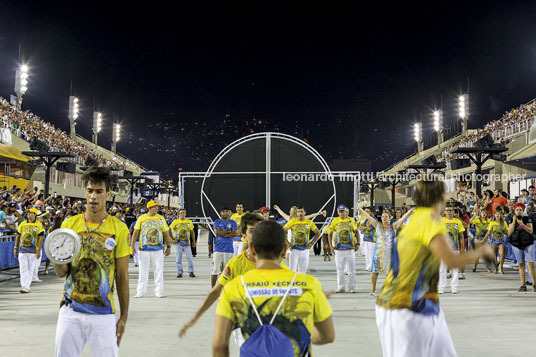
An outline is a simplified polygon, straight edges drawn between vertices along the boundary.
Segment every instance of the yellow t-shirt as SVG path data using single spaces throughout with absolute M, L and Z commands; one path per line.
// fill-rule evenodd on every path
M 434 211 L 430 208 L 417 208 L 414 212 L 411 219 L 397 237 L 397 243 L 393 248 L 391 263 L 391 268 L 387 275 L 383 286 L 376 303 L 388 309 L 409 309 L 415 312 L 427 315 L 437 315 L 439 311 L 439 302 L 437 290 L 439 275 L 440 260 L 434 256 L 428 247 L 433 238 L 439 234 L 446 234 L 445 224 L 439 219 L 435 219 L 432 215 Z
M 241 220 L 245 213 L 243 213 L 239 215 L 238 213 L 234 213 L 230 218 L 232 220 L 236 222 L 237 226 L 238 235 L 232 239 L 235 241 L 239 241 L 242 240 Z
M 179 219 L 175 219 L 168 228 L 174 232 L 175 232 L 175 236 L 181 246 L 190 246 L 190 233 L 194 228 L 192 221 L 188 219 L 181 220 Z
M 325 296 L 320 283 L 314 276 L 303 274 L 298 274 L 280 310 L 273 323 L 274 326 L 287 335 L 293 344 L 295 356 L 304 356 L 306 352 L 311 350 L 311 339 L 314 323 L 324 321 L 332 315 L 332 310 Z M 254 302 L 263 323 L 269 323 L 281 300 L 294 276 L 295 272 L 287 269 L 275 270 L 262 270 L 254 269 L 244 274 L 243 279 Z M 250 300 L 246 298 L 241 278 L 237 277 L 227 284 L 224 288 L 216 310 L 217 314 L 230 320 L 239 326 L 245 341 L 259 326 L 259 322 L 251 306 Z
M 230 259 L 224 269 L 222 275 L 221 273 L 217 281 L 223 286 L 235 278 L 242 275 L 247 272 L 256 268 L 256 262 L 250 260 L 246 257 L 245 250 L 242 253 Z M 282 269 L 288 269 L 287 265 L 281 260 L 280 264 Z
M 491 221 L 487 218 L 483 220 L 479 217 L 478 217 L 471 219 L 471 225 L 472 223 L 475 227 L 476 233 L 476 238 L 480 238 L 480 239 L 484 237 L 488 230 L 488 226 L 490 222 Z
M 359 224 L 357 225 L 361 226 L 372 227 L 373 229 L 369 231 L 370 230 L 364 230 L 362 231 L 363 235 L 363 241 L 370 242 L 376 242 L 376 230 L 375 230 L 373 225 L 369 223 L 368 219 L 363 216 L 359 218 Z
M 291 243 L 292 249 L 301 250 L 306 250 L 309 240 L 310 232 L 318 229 L 314 223 L 314 222 L 308 219 L 304 219 L 303 221 L 298 220 L 298 218 L 293 218 L 283 227 L 286 229 L 291 230 Z
M 148 251 L 163 250 L 163 233 L 167 232 L 169 228 L 164 217 L 158 214 L 151 216 L 147 214 L 143 214 L 136 222 L 134 229 L 140 231 L 139 240 L 139 250 L 144 251 Z
M 492 240 L 499 240 L 503 239 L 505 235 L 507 235 L 508 231 L 508 227 L 506 222 L 504 220 L 502 227 L 499 222 L 495 221 L 491 221 L 488 227 L 488 231 L 490 231 L 491 232 L 490 237 Z
M 116 217 L 108 216 L 106 220 L 96 232 L 88 232 L 83 222 L 82 213 L 64 221 L 61 227 L 73 229 L 80 236 L 80 251 L 78 255 L 71 263 L 70 271 L 66 279 L 62 302 L 72 302 L 73 309 L 78 312 L 92 314 L 114 314 L 115 310 L 113 297 L 115 273 L 115 260 L 132 254 L 127 242 L 129 232 L 127 226 Z M 89 230 L 96 229 L 100 224 L 87 223 Z
M 17 228 L 17 231 L 20 235 L 20 253 L 36 253 L 36 247 L 39 240 L 39 235 L 44 234 L 44 229 L 42 224 L 38 220 L 34 223 L 30 223 L 27 221 L 22 221 Z
M 337 216 L 331 223 L 329 227 L 328 226 L 329 231 L 333 233 L 332 238 L 332 244 L 335 249 L 353 249 L 357 243 L 357 240 L 354 233 L 358 228 L 357 224 L 353 218 L 348 217 L 344 220 Z
M 462 221 L 456 218 L 454 218 L 450 220 L 443 216 L 442 221 L 446 226 L 448 236 L 452 242 L 452 247 L 454 251 L 458 251 L 460 242 L 458 241 L 459 234 L 465 231 Z

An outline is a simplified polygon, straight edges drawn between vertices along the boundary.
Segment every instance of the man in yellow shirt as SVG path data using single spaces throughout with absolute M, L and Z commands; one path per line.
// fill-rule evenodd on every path
M 360 215 L 359 220 L 359 230 L 361 231 L 362 237 L 361 251 L 365 257 L 365 270 L 372 271 L 372 262 L 374 253 L 374 249 L 376 240 L 375 234 L 375 229 L 371 222 L 368 221 L 366 217 Z M 372 218 L 374 215 L 372 208 L 368 207 L 364 209 Z
M 152 200 L 147 203 L 148 213 L 144 214 L 138 218 L 135 225 L 132 240 L 135 245 L 139 237 L 139 273 L 137 291 L 135 298 L 140 298 L 144 296 L 147 290 L 148 284 L 149 271 L 151 264 L 153 267 L 155 294 L 156 297 L 162 298 L 164 289 L 163 270 L 164 256 L 169 256 L 171 244 L 171 237 L 169 228 L 164 217 L 157 214 L 158 204 Z M 164 255 L 162 254 L 164 240 L 166 245 Z
M 335 252 L 335 258 L 337 273 L 337 293 L 345 293 L 345 272 L 348 273 L 348 288 L 350 293 L 356 293 L 355 272 L 355 252 L 359 247 L 359 234 L 357 224 L 354 219 L 348 216 L 348 208 L 343 204 L 337 205 L 338 217 L 333 220 L 328 228 L 328 237 L 331 250 Z
M 464 244 L 459 245 L 459 242 L 464 242 L 463 232 L 465 231 L 462 221 L 454 217 L 454 207 L 447 207 L 445 210 L 445 217 L 442 218 L 442 222 L 446 225 L 447 235 L 452 245 L 451 248 L 455 254 L 459 254 L 459 248 L 460 246 L 463 254 L 465 251 Z M 445 263 L 441 261 L 439 276 L 438 293 L 443 295 L 447 282 L 447 267 Z M 459 269 L 457 268 L 452 269 L 451 290 L 452 294 L 457 294 L 458 292 Z
M 235 257 L 230 259 L 216 283 L 205 299 L 193 318 L 186 324 L 182 328 L 179 334 L 179 337 L 183 337 L 188 329 L 194 325 L 195 323 L 202 315 L 220 296 L 221 292 L 226 284 L 236 277 L 241 275 L 248 271 L 255 269 L 256 262 L 255 257 L 251 252 L 249 246 L 242 253 Z M 257 224 L 263 221 L 263 219 L 260 215 L 249 213 L 242 215 L 241 224 L 242 234 L 248 243 L 252 241 L 252 233 Z M 281 263 L 282 266 L 286 267 L 285 263 Z
M 313 221 L 305 218 L 306 210 L 302 207 L 298 207 L 297 212 L 297 217 L 290 220 L 284 227 L 285 234 L 289 229 L 291 232 L 291 237 L 289 265 L 290 269 L 304 274 L 306 273 L 309 261 L 309 253 L 310 249 L 320 237 L 320 233 Z M 312 230 L 315 235 L 311 242 L 309 237 Z
M 264 325 L 270 323 L 290 340 L 295 356 L 306 356 L 311 354 L 311 344 L 324 344 L 333 342 L 335 337 L 331 308 L 319 282 L 315 277 L 281 268 L 281 259 L 285 256 L 287 245 L 285 232 L 277 222 L 265 221 L 258 224 L 253 233 L 253 241 L 249 246 L 257 261 L 257 268 L 246 273 L 239 278 L 235 278 L 224 287 L 216 312 L 214 335 L 212 347 L 213 356 L 228 356 L 229 337 L 234 326 L 238 325 L 245 340 L 242 350 L 248 343 L 248 339 L 260 326 L 259 318 Z M 286 293 L 282 306 L 278 307 Z M 248 290 L 247 298 L 244 289 Z M 258 311 L 258 315 L 252 311 Z
M 127 243 L 128 229 L 125 224 L 115 217 L 108 215 L 106 211 L 106 201 L 109 196 L 111 176 L 109 169 L 101 167 L 90 167 L 82 177 L 85 187 L 85 195 L 87 202 L 85 213 L 73 216 L 63 222 L 61 227 L 73 229 L 80 238 L 81 243 L 79 255 L 70 264 L 54 264 L 54 269 L 58 277 L 66 277 L 64 292 L 58 319 L 56 334 L 56 356 L 63 357 L 81 356 L 85 343 L 89 343 L 93 356 L 117 356 L 119 347 L 125 328 L 128 315 L 129 299 L 129 278 L 128 267 L 131 250 Z M 120 308 L 120 319 L 116 320 L 113 294 L 116 285 Z
M 38 212 L 36 208 L 31 208 L 27 214 L 27 220 L 20 223 L 17 229 L 14 252 L 16 258 L 18 255 L 20 275 L 21 293 L 29 293 L 31 284 L 36 266 L 41 263 L 41 251 L 44 235 L 44 229 L 40 221 L 36 221 L 36 219 Z
M 244 249 L 244 245 L 242 240 L 241 229 L 241 219 L 244 214 L 245 214 L 243 210 L 243 204 L 239 202 L 236 206 L 236 212 L 231 215 L 230 219 L 236 222 L 237 226 L 237 236 L 233 238 L 233 257 L 234 257 L 241 253 Z
M 171 240 L 175 246 L 177 269 L 177 278 L 182 278 L 183 272 L 182 259 L 183 251 L 186 256 L 188 263 L 188 271 L 190 277 L 195 277 L 194 270 L 193 257 L 191 247 L 195 247 L 196 242 L 194 226 L 191 220 L 186 218 L 186 210 L 182 207 L 179 211 L 179 217 L 172 222 L 170 228 L 175 238 Z M 190 246 L 190 241 L 192 242 L 192 246 Z

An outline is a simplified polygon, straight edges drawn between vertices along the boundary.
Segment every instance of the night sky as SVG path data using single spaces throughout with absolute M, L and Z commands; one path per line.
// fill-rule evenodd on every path
M 468 77 L 471 109 L 469 128 L 481 127 L 487 121 L 498 119 L 503 112 L 536 97 L 536 5 L 533 1 L 451 2 L 423 7 L 382 3 L 381 7 L 364 7 L 311 8 L 307 3 L 291 8 L 252 4 L 236 7 L 177 8 L 148 3 L 140 7 L 114 5 L 110 2 L 54 5 L 50 2 L 0 2 L 0 96 L 7 98 L 12 92 L 20 42 L 23 60 L 30 65 L 30 84 L 22 106 L 63 129 L 68 130 L 67 110 L 71 79 L 74 94 L 80 98 L 82 112 L 76 130 L 86 138 L 91 138 L 93 101 L 104 114 L 106 123 L 98 142 L 109 149 L 113 114 L 125 129 L 118 151 L 148 167 L 174 177 L 179 167 L 185 171 L 206 171 L 210 161 L 226 144 L 253 131 L 279 131 L 304 138 L 328 159 L 364 157 L 372 161 L 374 169 L 381 170 L 416 150 L 412 132 L 413 123 L 422 117 L 425 136 L 432 134 L 431 110 L 443 103 L 445 126 L 454 125 L 457 119 L 456 97 L 467 90 Z M 174 150 L 167 160 L 155 161 L 154 157 L 174 144 Z

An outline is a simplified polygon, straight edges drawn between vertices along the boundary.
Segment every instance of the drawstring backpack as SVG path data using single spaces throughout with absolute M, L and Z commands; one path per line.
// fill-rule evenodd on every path
M 272 325 L 297 276 L 298 272 L 296 272 L 291 282 L 276 311 L 275 311 L 269 324 L 263 324 L 259 314 L 251 296 L 245 284 L 243 276 L 240 277 L 245 291 L 245 295 L 249 298 L 251 305 L 257 317 L 260 324 L 260 327 L 256 329 L 242 345 L 240 348 L 240 357 L 268 357 L 272 356 L 283 357 L 294 357 L 294 351 L 292 341 L 282 332 L 276 327 Z

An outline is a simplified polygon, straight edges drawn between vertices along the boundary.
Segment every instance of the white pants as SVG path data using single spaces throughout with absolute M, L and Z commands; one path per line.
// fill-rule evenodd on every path
M 88 342 L 93 356 L 101 356 L 105 357 L 112 356 L 118 356 L 118 350 L 116 332 L 116 318 L 114 314 L 105 314 L 101 315 L 95 314 L 87 314 L 76 312 L 69 306 L 64 305 L 60 309 L 56 331 L 55 346 L 55 357 L 66 357 L 81 356 L 85 344 Z
M 305 274 L 306 273 L 309 261 L 309 257 L 310 249 L 300 250 L 293 249 L 290 253 L 289 262 L 289 268 L 294 271 Z
M 241 241 L 233 241 L 233 253 L 232 257 L 234 257 L 242 253 L 243 249 L 243 242 Z
M 364 256 L 363 244 L 364 240 L 363 242 L 364 233 L 360 231 L 359 234 L 360 232 L 360 247 L 359 251 L 361 256 Z
M 38 260 L 37 257 L 35 260 L 33 273 L 32 277 L 32 281 L 34 281 L 38 280 L 38 273 L 41 262 L 41 256 Z
M 231 258 L 233 253 L 221 252 L 215 252 L 214 251 L 212 265 L 213 263 L 211 275 L 219 275 L 223 270 Z
M 371 271 L 372 267 L 372 263 L 374 252 L 375 243 L 373 242 L 367 241 L 363 241 L 361 248 L 362 251 L 365 256 L 365 270 Z
M 419 356 L 442 357 L 456 357 L 456 352 L 444 316 L 443 312 L 440 310 L 438 315 L 425 315 L 414 312 L 408 309 L 386 309 L 380 306 L 376 305 L 376 322 L 378 327 L 380 340 L 384 357 L 415 357 Z
M 441 261 L 439 276 L 438 289 L 440 290 L 444 290 L 447 284 L 447 266 Z M 452 271 L 451 285 L 451 289 L 455 289 L 457 290 L 459 278 L 459 272 L 458 268 L 451 269 Z M 454 254 L 459 254 L 455 250 Z
M 162 250 L 155 251 L 139 251 L 139 274 L 137 290 L 137 294 L 144 296 L 147 291 L 150 266 L 151 264 L 153 268 L 155 294 L 162 294 L 164 289 L 163 270 L 164 255 Z
M 348 273 L 348 289 L 355 289 L 356 285 L 355 282 L 356 278 L 355 273 L 355 249 L 348 249 L 344 250 L 334 250 L 336 267 L 337 271 L 337 285 L 338 289 L 345 289 L 345 273 Z
M 29 290 L 31 283 L 33 279 L 33 275 L 35 270 L 36 261 L 37 261 L 35 253 L 25 253 L 19 252 L 18 258 L 19 262 L 20 278 L 21 288 Z
M 234 338 L 234 340 L 238 348 L 239 349 L 245 341 L 240 328 L 237 328 L 232 331 L 232 334 Z
M 139 264 L 139 250 L 138 243 L 135 243 L 133 249 L 132 248 L 133 253 L 133 257 L 135 265 L 138 266 Z

